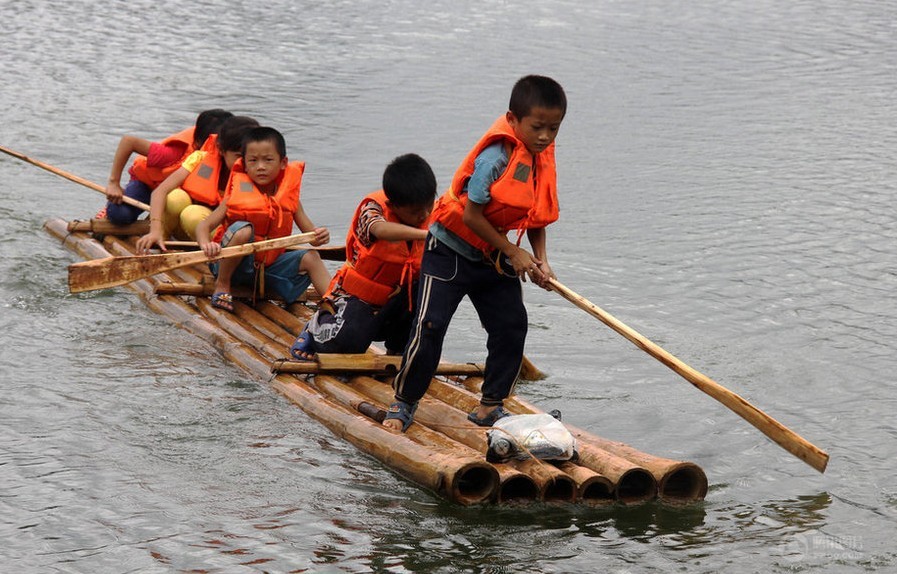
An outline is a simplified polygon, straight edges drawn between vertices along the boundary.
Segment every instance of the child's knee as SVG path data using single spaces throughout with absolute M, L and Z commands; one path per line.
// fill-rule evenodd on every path
M 195 205 L 189 205 L 182 210 L 179 217 L 181 229 L 192 239 L 196 240 L 196 229 L 199 224 L 211 214 L 211 210 L 204 206 Z
M 166 197 L 166 213 L 171 216 L 179 216 L 183 210 L 192 204 L 191 198 L 186 192 L 179 188 L 176 188 L 169 193 Z
M 251 226 L 247 225 L 234 232 L 228 244 L 230 245 L 239 244 L 244 244 L 252 241 L 253 237 L 253 229 Z
M 426 317 L 422 319 L 420 326 L 422 328 L 420 329 L 422 336 L 430 338 L 439 338 L 444 337 L 448 327 L 448 321 L 435 317 Z
M 123 203 L 119 204 L 107 203 L 106 216 L 107 220 L 116 225 L 125 225 L 133 223 L 137 220 L 141 212 L 141 211 Z
M 300 264 L 300 270 L 308 272 L 309 271 L 321 269 L 325 269 L 323 261 L 317 251 L 310 250 L 303 255 Z

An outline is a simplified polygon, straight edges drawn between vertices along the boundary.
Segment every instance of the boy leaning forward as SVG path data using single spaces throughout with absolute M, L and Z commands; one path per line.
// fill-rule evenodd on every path
M 514 84 L 507 113 L 498 119 L 468 154 L 455 175 L 448 191 L 436 203 L 422 261 L 417 310 L 399 372 L 394 380 L 395 402 L 391 404 L 383 424 L 391 429 L 405 431 L 411 423 L 419 401 L 426 392 L 439 361 L 448 324 L 464 295 L 469 297 L 487 334 L 487 355 L 480 404 L 467 418 L 478 426 L 489 426 L 507 414 L 501 405 L 512 392 L 521 368 L 528 319 L 522 296 L 521 280 L 528 278 L 545 289 L 554 274 L 547 260 L 545 226 L 558 219 L 554 142 L 566 111 L 566 96 L 560 84 L 545 76 L 525 76 Z M 525 229 L 533 254 L 518 245 Z M 507 232 L 517 230 L 517 243 L 510 242 Z

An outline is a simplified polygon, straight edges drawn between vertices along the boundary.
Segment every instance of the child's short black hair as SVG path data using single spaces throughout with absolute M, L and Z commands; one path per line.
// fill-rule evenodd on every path
M 234 117 L 231 112 L 221 109 L 210 109 L 202 112 L 198 115 L 195 124 L 194 137 L 197 147 L 201 147 L 205 142 L 209 135 L 218 133 L 222 123 L 229 118 Z
M 567 102 L 565 92 L 558 82 L 548 77 L 535 75 L 529 75 L 521 78 L 515 83 L 510 97 L 509 108 L 516 118 L 521 119 L 529 115 L 533 108 L 538 106 L 549 109 L 560 109 L 564 115 L 567 107 Z
M 279 131 L 271 127 L 264 126 L 262 127 L 256 127 L 246 132 L 244 136 L 241 150 L 241 154 L 245 155 L 248 143 L 269 141 L 274 144 L 281 158 L 287 157 L 286 146 L 284 137 Z
M 430 204 L 435 200 L 437 189 L 437 184 L 435 176 L 429 164 L 417 154 L 410 153 L 397 157 L 388 164 L 383 173 L 382 187 L 389 201 L 396 206 L 413 206 Z
M 225 152 L 229 151 L 238 152 L 242 150 L 243 142 L 244 137 L 248 131 L 259 126 L 258 121 L 253 118 L 246 116 L 232 116 L 224 121 L 221 125 L 218 136 L 218 146 L 221 151 Z

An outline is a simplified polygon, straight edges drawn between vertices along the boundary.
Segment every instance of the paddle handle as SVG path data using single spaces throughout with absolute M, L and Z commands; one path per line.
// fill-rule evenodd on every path
M 0 145 L 0 151 L 1 151 L 11 156 L 46 170 L 57 175 L 101 193 L 105 195 L 105 189 L 99 185 L 68 172 L 41 161 L 29 157 L 21 153 Z M 140 201 L 123 195 L 123 202 L 148 212 L 151 209 L 149 205 Z
M 701 391 L 709 395 L 740 416 L 782 447 L 820 472 L 824 472 L 829 459 L 829 455 L 751 404 L 746 400 L 683 362 L 597 306 L 552 278 L 548 280 L 553 290 L 572 303 L 598 319 L 687 380 Z

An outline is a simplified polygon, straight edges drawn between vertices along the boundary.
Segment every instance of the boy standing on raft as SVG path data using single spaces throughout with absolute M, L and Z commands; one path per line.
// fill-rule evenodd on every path
M 311 245 L 321 245 L 329 242 L 329 231 L 323 227 L 316 227 L 305 213 L 300 200 L 301 179 L 304 172 L 304 162 L 288 162 L 284 137 L 271 127 L 258 127 L 248 131 L 243 138 L 242 157 L 233 165 L 223 200 L 208 217 L 198 224 L 196 231 L 198 244 L 207 256 L 216 257 L 223 246 L 235 246 L 259 240 L 290 236 L 294 223 L 304 232 L 314 231 L 315 239 Z M 233 312 L 233 299 L 230 292 L 232 281 L 249 286 L 259 285 L 261 292 L 268 288 L 281 296 L 286 303 L 293 303 L 303 294 L 311 283 L 319 294 L 327 289 L 331 277 L 316 251 L 278 249 L 265 251 L 240 258 L 226 258 L 210 265 L 217 279 L 211 305 Z M 214 241 L 209 236 L 223 222 Z
M 312 360 L 316 352 L 333 353 L 364 353 L 373 341 L 384 341 L 389 354 L 400 354 L 408 341 L 414 290 L 419 274 L 428 221 L 436 197 L 437 183 L 431 167 L 423 158 L 414 153 L 396 157 L 383 171 L 382 190 L 367 195 L 356 208 L 346 241 L 346 262 L 335 275 L 321 305 L 291 348 L 291 355 L 298 360 Z
M 406 430 L 412 421 L 419 400 L 424 396 L 439 362 L 449 322 L 463 296 L 468 295 L 487 334 L 487 355 L 480 405 L 467 418 L 478 426 L 490 426 L 508 413 L 502 408 L 503 400 L 512 393 L 522 362 L 528 319 L 523 301 L 521 279 L 529 278 L 545 289 L 554 275 L 547 261 L 545 226 L 558 219 L 554 142 L 566 111 L 566 96 L 561 86 L 549 77 L 531 75 L 519 79 L 513 88 L 507 113 L 500 117 L 472 149 L 456 173 L 448 191 L 436 203 L 421 265 L 418 307 L 400 369 L 394 381 L 395 399 L 382 424 L 393 430 Z M 507 232 L 518 230 L 518 244 L 525 229 L 533 254 L 507 240 Z

